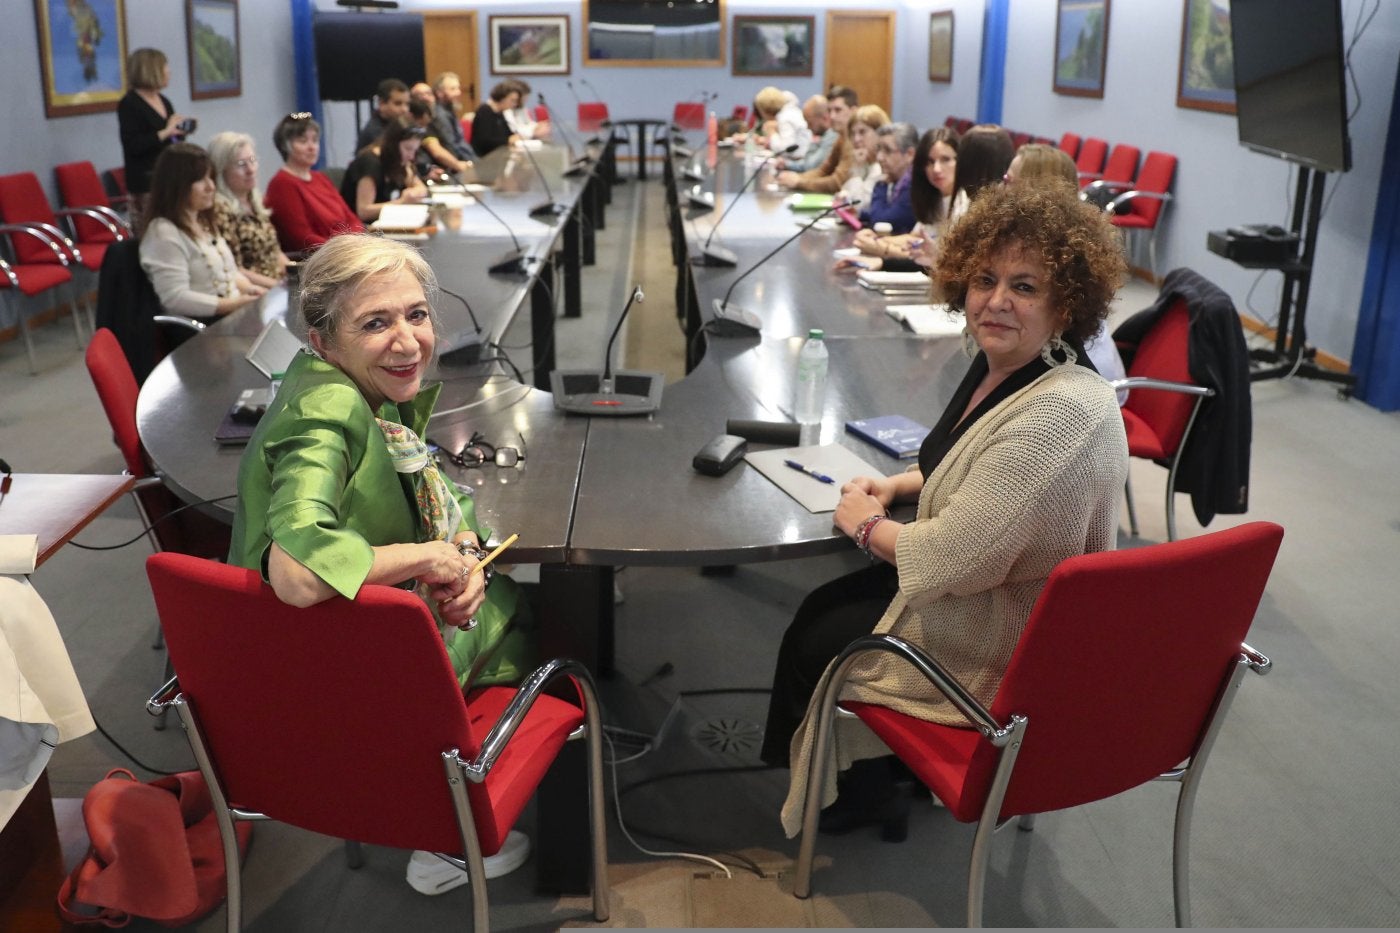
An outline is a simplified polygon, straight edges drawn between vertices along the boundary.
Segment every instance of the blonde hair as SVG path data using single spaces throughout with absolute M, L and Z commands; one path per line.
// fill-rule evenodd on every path
M 208 141 L 207 150 L 213 168 L 218 198 L 225 206 L 237 212 L 242 210 L 238 198 L 229 188 L 224 176 L 228 168 L 235 162 L 238 151 L 246 145 L 256 158 L 255 142 L 248 134 L 230 131 L 225 131 L 217 134 Z M 254 216 L 261 220 L 267 220 L 270 214 L 264 203 L 261 189 L 255 186 L 250 195 Z
M 309 334 L 315 332 L 326 345 L 334 346 L 345 309 L 361 287 L 371 279 L 394 275 L 406 270 L 412 274 L 422 288 L 431 310 L 438 287 L 433 270 L 416 249 L 409 245 L 369 234 L 340 234 L 330 239 L 314 253 L 302 268 L 299 302 L 302 324 Z M 438 318 L 435 311 L 431 311 L 434 332 L 438 330 Z
M 760 90 L 754 98 L 754 103 L 760 117 L 766 119 L 772 119 L 783 107 L 787 101 L 787 96 L 785 92 L 774 86 L 767 86 Z
M 1016 183 L 1039 184 L 1052 181 L 1065 183 L 1077 187 L 1078 177 L 1076 164 L 1067 153 L 1056 147 L 1043 144 L 1031 143 L 1020 146 L 1015 155 L 1021 160 L 1016 179 Z
M 856 108 L 851 124 L 859 122 L 876 131 L 881 127 L 891 122 L 890 118 L 886 111 L 878 105 L 872 104 L 866 104 Z
M 132 87 L 145 90 L 158 90 L 162 85 L 164 70 L 168 62 L 166 55 L 158 49 L 150 48 L 140 48 L 133 51 L 128 57 L 127 66 L 128 81 Z

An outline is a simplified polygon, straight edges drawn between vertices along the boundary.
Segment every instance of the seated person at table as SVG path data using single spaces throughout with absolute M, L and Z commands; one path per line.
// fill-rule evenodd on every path
M 855 112 L 849 101 L 855 99 L 854 91 L 835 85 L 836 96 L 828 98 L 827 109 L 833 143 L 822 160 L 804 170 L 791 167 L 778 172 L 777 180 L 780 185 L 800 191 L 836 194 L 850 175 L 854 157 L 849 135 L 851 122 Z M 781 159 L 774 162 L 787 164 Z
M 545 140 L 550 137 L 550 125 L 547 119 L 536 121 L 527 104 L 532 88 L 527 82 L 519 78 L 509 79 L 519 93 L 519 98 L 515 107 L 504 112 L 506 119 L 513 133 L 523 139 L 534 139 Z
M 838 197 L 847 202 L 855 201 L 863 205 L 869 202 L 875 185 L 883 178 L 877 158 L 878 128 L 890 123 L 887 113 L 877 105 L 863 105 L 856 109 L 849 125 L 849 136 L 851 155 L 850 172 L 838 191 Z
M 283 250 L 289 254 L 298 254 L 315 249 L 339 233 L 364 231 L 364 225 L 346 203 L 328 177 L 313 169 L 319 157 L 320 127 L 310 113 L 295 113 L 283 118 L 274 131 L 274 144 L 285 162 L 269 181 L 265 198 Z
M 380 137 L 388 123 L 395 118 L 408 115 L 409 95 L 408 85 L 396 78 L 386 78 L 379 83 L 376 94 L 376 107 L 358 134 L 356 145 L 356 151 L 362 150 Z
M 258 299 L 267 289 L 253 284 L 239 270 L 227 243 L 214 229 L 214 209 L 216 189 L 211 160 L 201 147 L 188 143 L 174 143 L 162 151 L 155 164 L 149 202 L 149 221 L 139 243 L 140 264 L 150 279 L 163 308 L 172 314 L 207 320 L 227 314 Z
M 797 148 L 790 158 L 801 158 L 812 141 L 812 133 L 794 94 L 769 85 L 758 92 L 754 100 L 755 111 L 758 123 L 759 143 L 773 152 L 781 152 L 789 146 L 796 144 Z
M 425 134 L 421 128 L 412 124 L 407 117 L 397 117 L 388 122 L 380 138 L 360 152 L 348 168 L 342 181 L 341 194 L 360 219 L 367 223 L 377 220 L 386 204 L 420 204 L 429 192 L 415 170 L 415 160 Z
M 520 95 L 513 82 L 507 80 L 496 85 L 490 92 L 487 100 L 479 106 L 472 123 L 472 144 L 477 153 L 483 157 L 498 148 L 516 143 L 520 139 L 511 129 L 504 112 L 517 107 Z
M 860 220 L 867 225 L 889 223 L 891 233 L 898 234 L 908 233 L 916 222 L 911 197 L 912 165 L 917 143 L 917 131 L 910 123 L 900 122 L 883 125 L 877 132 L 876 156 L 884 178 L 875 184 L 870 199 L 860 213 Z
M 982 191 L 990 186 L 1001 186 L 1015 153 L 1015 147 L 1008 131 L 999 126 L 991 124 L 982 124 L 971 127 L 963 134 L 959 144 L 955 187 L 971 201 L 976 199 Z
M 801 109 L 811 137 L 811 141 L 804 154 L 775 159 L 775 167 L 779 169 L 790 168 L 798 172 L 805 172 L 816 169 L 823 165 L 835 146 L 840 135 L 834 126 L 830 113 L 830 107 L 826 98 L 818 94 L 807 100 Z
M 466 143 L 460 122 L 450 102 L 444 104 L 448 115 L 441 120 L 437 94 L 432 86 L 420 81 L 410 89 L 410 116 L 414 123 L 423 127 L 426 133 L 417 161 L 420 175 L 426 178 L 439 173 L 434 168 L 456 175 L 471 167 L 475 154 Z M 457 97 L 462 94 L 455 75 L 451 75 Z M 466 157 L 459 157 L 458 151 L 465 153 Z
M 466 140 L 459 111 L 462 94 L 460 80 L 456 74 L 449 71 L 438 75 L 433 85 L 436 103 L 434 121 L 436 131 L 435 138 L 449 154 L 459 162 L 458 167 L 454 168 L 447 162 L 442 160 L 437 152 L 433 152 L 434 158 L 450 171 L 459 172 L 468 167 L 478 158 L 477 152 Z
M 942 231 L 965 212 L 968 202 L 965 193 L 954 189 L 959 156 L 959 140 L 955 131 L 947 127 L 937 127 L 924 133 L 915 151 L 911 174 L 910 197 L 917 223 L 909 234 L 880 236 L 867 227 L 857 232 L 853 243 L 864 255 L 859 259 L 844 258 L 837 263 L 837 271 L 854 271 L 860 268 L 891 271 L 913 271 L 930 266 L 936 255 L 936 240 Z
M 510 577 L 471 572 L 486 552 L 479 547 L 489 533 L 478 521 L 472 496 L 460 494 L 438 468 L 422 439 L 440 387 L 423 388 L 424 373 L 433 364 L 436 323 L 430 300 L 437 287 L 432 270 L 413 247 L 367 234 L 333 237 L 304 265 L 300 313 L 309 343 L 290 365 L 277 395 L 257 427 L 241 459 L 229 564 L 259 571 L 283 602 L 303 608 L 341 595 L 352 600 L 365 583 L 413 587 L 435 612 L 455 671 L 464 680 L 482 654 L 488 655 L 472 684 L 512 682 L 529 672 L 532 659 L 527 607 Z M 467 875 L 428 853 L 414 853 L 408 868 L 409 883 L 422 893 L 437 894 L 465 883 Z M 500 851 L 486 858 L 488 878 L 518 868 L 529 852 L 528 838 L 512 831 Z
M 874 561 L 874 566 L 824 585 L 804 599 L 780 647 L 762 755 L 765 761 L 793 769 L 782 821 L 789 837 L 799 829 L 808 768 L 836 766 L 811 760 L 814 724 L 808 701 L 822 692 L 832 659 L 855 637 L 873 632 L 901 636 L 937 658 L 983 704 L 990 704 L 1033 606 L 1053 567 L 1070 557 L 1116 546 L 1117 508 L 1127 470 L 1127 440 L 1112 389 L 1088 364 L 1081 343 L 1103 320 L 1126 269 L 1114 229 L 1100 214 L 1067 193 L 1026 187 L 987 189 L 944 237 L 933 275 L 935 292 L 965 317 L 964 350 L 972 359 L 966 375 L 920 450 L 918 465 L 890 477 L 859 477 L 843 485 L 834 524 Z M 908 800 L 898 795 L 884 746 L 868 731 L 841 724 L 834 736 L 837 762 L 853 768 L 821 821 L 826 831 L 839 832 L 876 822 L 892 842 L 903 838 Z M 966 720 L 912 668 L 887 653 L 857 663 L 842 698 L 877 702 L 929 721 L 966 726 Z M 901 523 L 887 516 L 891 505 L 916 502 L 913 520 Z
M 215 229 L 227 242 L 241 271 L 255 284 L 270 288 L 284 280 L 289 259 L 279 247 L 277 235 L 257 184 L 258 161 L 251 136 L 242 133 L 222 132 L 210 139 L 208 153 L 213 165 L 217 189 L 215 207 Z
M 431 155 L 428 149 L 428 141 L 433 138 L 434 129 L 433 120 L 433 109 L 415 96 L 410 101 L 408 118 L 411 124 L 422 131 L 421 143 L 415 155 L 413 167 L 418 177 L 425 180 L 443 178 L 443 172 Z

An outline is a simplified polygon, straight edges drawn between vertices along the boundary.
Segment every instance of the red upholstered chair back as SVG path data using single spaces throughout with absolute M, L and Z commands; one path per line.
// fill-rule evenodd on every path
M 473 115 L 469 114 L 460 120 L 460 124 L 463 134 L 465 142 L 469 145 L 471 144 L 472 134 Z
M 138 434 L 136 412 L 139 388 L 128 360 L 117 338 L 110 329 L 104 327 L 96 330 L 85 352 L 86 365 L 113 432 L 114 440 L 122 454 L 128 472 L 137 479 L 153 474 Z
M 1059 148 L 1064 151 L 1072 158 L 1077 158 L 1081 144 L 1081 137 L 1076 134 L 1067 132 L 1063 134 L 1059 143 Z
M 1163 152 L 1149 151 L 1134 183 L 1135 189 L 1146 192 L 1167 193 L 1171 188 L 1178 157 Z M 1120 213 L 1140 218 L 1142 226 L 1153 227 L 1160 216 L 1164 202 L 1158 198 L 1138 197 L 1128 201 L 1126 210 Z
M 674 106 L 672 122 L 683 129 L 693 130 L 704 129 L 706 122 L 706 114 L 704 102 L 679 102 Z
M 1084 140 L 1076 158 L 1076 168 L 1079 173 L 1084 174 L 1096 175 L 1101 172 L 1107 152 L 1107 143 L 1102 139 L 1090 137 Z
M 1026 734 L 1005 798 L 1002 817 L 1056 810 L 1108 797 L 1156 778 L 1191 757 L 1212 713 L 1213 704 L 1249 630 L 1282 539 L 1283 529 L 1274 523 L 1255 522 L 1232 529 L 1148 547 L 1091 554 L 1063 561 L 1052 573 L 1033 610 L 990 711 L 1000 723 L 1016 713 L 1028 717 Z M 987 781 L 994 766 L 991 744 L 982 741 L 968 784 Z
M 607 104 L 602 102 L 579 102 L 578 107 L 578 121 L 580 130 L 591 133 L 601 129 L 603 122 L 609 119 L 609 113 Z
M 533 119 L 537 122 L 547 122 L 549 119 L 549 115 L 547 107 L 543 105 L 538 105 L 534 108 L 533 115 Z
M 1031 141 L 1031 134 L 1023 132 L 1011 132 L 1011 138 L 1013 147 L 1017 149 Z
M 0 176 L 0 220 L 8 224 L 41 223 L 56 225 L 56 218 L 36 176 L 31 171 Z M 59 259 L 49 247 L 38 238 L 24 235 L 10 237 L 19 262 L 27 264 L 59 263 Z
M 93 164 L 87 161 L 64 163 L 55 167 L 55 177 L 63 204 L 67 207 L 111 207 L 110 201 Z M 90 217 L 77 216 L 73 218 L 77 239 L 87 242 L 110 242 L 116 240 L 109 228 Z
M 1142 376 L 1195 385 L 1189 370 L 1189 312 L 1185 299 L 1178 297 L 1141 341 L 1127 370 L 1127 376 Z M 1174 454 L 1179 447 L 1196 402 L 1195 397 L 1181 393 L 1144 390 L 1131 392 L 1124 408 L 1141 418 L 1156 434 L 1167 456 Z
M 1104 167 L 1101 177 L 1106 181 L 1127 183 L 1133 181 L 1140 157 L 1140 151 L 1139 147 L 1123 144 L 1119 144 L 1114 146 Z
M 749 116 L 749 108 L 744 105 L 736 105 L 731 114 L 731 119 L 738 121 L 742 124 L 747 124 Z
M 426 605 L 410 591 L 366 585 L 353 602 L 339 596 L 307 609 L 284 605 L 254 571 L 164 552 L 149 558 L 147 569 L 174 668 L 212 754 L 230 806 L 257 810 L 276 820 L 329 835 L 393 847 L 459 853 L 462 848 L 440 754 L 456 747 L 467 758 L 476 753 L 478 740 L 440 635 Z M 489 809 L 485 784 L 467 784 L 477 823 Z

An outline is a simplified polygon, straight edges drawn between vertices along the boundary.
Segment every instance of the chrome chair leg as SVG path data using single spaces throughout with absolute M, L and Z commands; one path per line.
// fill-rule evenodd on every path
M 1131 536 L 1135 538 L 1139 536 L 1139 530 L 1136 513 L 1134 499 L 1131 486 L 1131 477 L 1130 474 L 1125 478 L 1125 496 Z

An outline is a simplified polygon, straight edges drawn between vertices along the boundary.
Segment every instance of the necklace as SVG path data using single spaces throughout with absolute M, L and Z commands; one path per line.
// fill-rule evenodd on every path
M 215 238 L 205 233 L 194 241 L 211 276 L 214 294 L 218 297 L 228 297 L 238 293 L 233 281 L 234 274 L 225 257 L 218 247 L 223 242 L 222 238 Z

